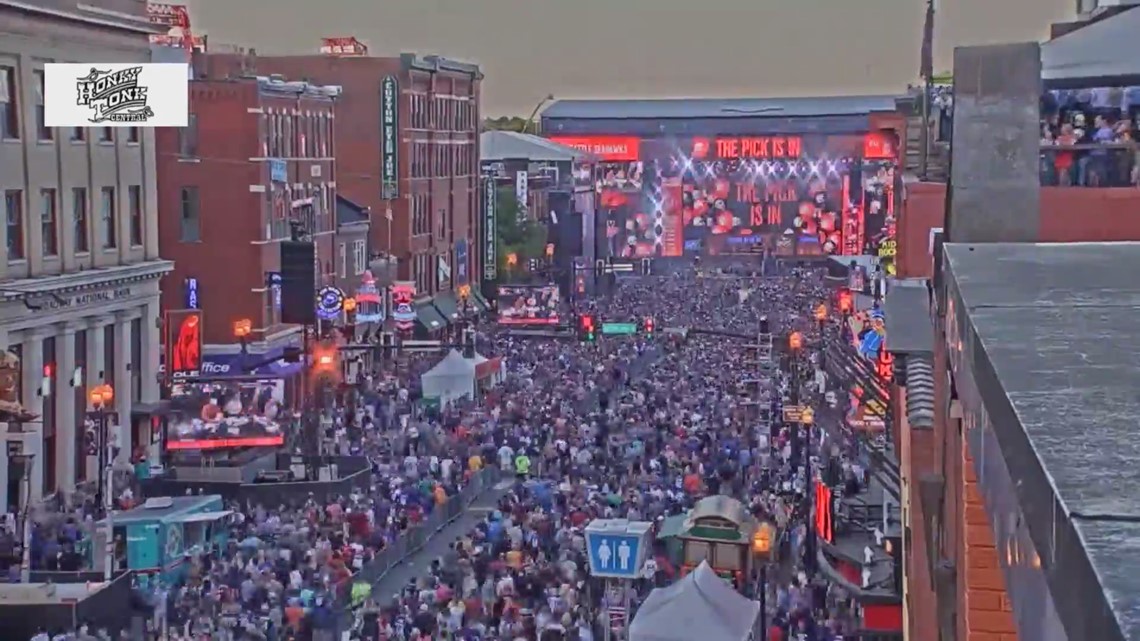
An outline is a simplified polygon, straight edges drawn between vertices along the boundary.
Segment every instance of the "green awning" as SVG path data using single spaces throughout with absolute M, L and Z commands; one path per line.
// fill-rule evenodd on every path
M 460 317 L 458 306 L 458 302 L 453 293 L 448 291 L 437 294 L 432 300 L 432 304 L 448 322 L 454 323 L 459 321 Z
M 471 296 L 472 301 L 481 308 L 481 311 L 485 312 L 490 310 L 491 306 L 483 295 L 477 289 L 472 289 Z
M 431 332 L 445 329 L 448 325 L 447 321 L 431 303 L 429 299 L 416 304 L 414 308 L 417 316 L 417 320 L 425 330 Z

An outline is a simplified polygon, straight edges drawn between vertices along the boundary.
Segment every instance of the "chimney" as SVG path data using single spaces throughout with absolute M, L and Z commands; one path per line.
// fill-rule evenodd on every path
M 989 46 L 959 47 L 954 50 L 954 106 L 949 185 L 947 191 L 945 232 L 949 243 L 1007 242 L 1038 242 L 1040 230 L 1040 185 L 1039 181 L 1041 66 L 1040 49 L 1038 43 L 1015 43 Z

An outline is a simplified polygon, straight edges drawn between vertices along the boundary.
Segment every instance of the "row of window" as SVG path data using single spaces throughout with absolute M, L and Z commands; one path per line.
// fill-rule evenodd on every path
M 265 240 L 280 240 L 289 238 L 291 234 L 290 221 L 299 221 L 305 229 L 312 233 L 332 232 L 334 190 L 328 184 L 312 185 L 292 185 L 273 183 L 270 190 L 266 193 Z M 180 191 L 180 242 L 200 242 L 202 238 L 199 188 L 195 186 L 183 186 Z M 306 199 L 311 200 L 306 203 L 297 202 Z
M 0 138 L 11 140 L 22 139 L 18 76 L 16 68 L 9 66 L 0 66 Z M 36 69 L 33 73 L 35 80 L 34 110 L 37 139 L 42 142 L 50 142 L 56 139 L 55 128 L 47 127 L 44 108 L 44 72 Z M 97 140 L 102 143 L 113 143 L 115 139 L 114 134 L 114 127 L 98 127 Z M 87 141 L 87 127 L 71 127 L 68 136 L 70 141 L 77 142 Z M 136 127 L 130 127 L 126 129 L 127 143 L 138 143 L 140 139 L 140 130 Z
M 468 176 L 474 175 L 477 163 L 475 146 L 469 141 L 463 141 L 459 143 L 433 144 L 427 141 L 413 141 L 410 146 L 411 153 L 410 178 Z
M 332 158 L 333 118 L 331 114 L 323 112 L 310 112 L 290 114 L 270 112 L 259 117 L 259 131 L 263 156 L 278 158 Z
M 38 220 L 25 218 L 25 193 L 21 190 L 5 190 L 4 203 L 6 220 L 8 260 L 21 260 L 27 257 L 27 225 L 38 224 L 40 228 L 41 252 L 44 257 L 59 256 L 62 224 L 71 225 L 72 252 L 88 253 L 92 244 L 89 195 L 86 187 L 71 188 L 70 215 L 67 221 L 60 221 L 61 198 L 56 189 L 46 188 L 39 191 L 37 205 L 34 212 L 39 214 Z M 103 249 L 115 249 L 118 245 L 118 206 L 115 187 L 101 187 L 99 194 L 99 219 L 97 223 L 97 240 Z M 132 246 L 141 246 L 143 242 L 143 216 L 144 208 L 141 186 L 133 185 L 128 187 L 129 240 Z
M 428 95 L 424 93 L 409 92 L 410 128 L 424 130 L 457 131 L 476 131 L 478 116 L 474 100 L 469 97 Z
M 363 274 L 366 270 L 368 261 L 366 240 L 362 239 L 356 239 L 352 241 L 351 254 L 351 259 L 352 271 L 350 275 L 349 270 L 349 255 L 347 243 L 340 243 L 338 254 L 338 277 L 344 279 L 351 275 L 358 275 Z

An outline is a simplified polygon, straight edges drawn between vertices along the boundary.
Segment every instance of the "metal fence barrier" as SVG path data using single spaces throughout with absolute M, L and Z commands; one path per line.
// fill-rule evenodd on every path
M 344 620 L 348 611 L 352 608 L 352 586 L 359 583 L 373 585 L 380 580 L 393 568 L 399 565 L 416 553 L 439 532 L 458 518 L 478 499 L 499 481 L 500 475 L 498 468 L 485 468 L 471 476 L 467 483 L 458 494 L 451 496 L 443 505 L 436 505 L 422 522 L 409 528 L 400 538 L 374 556 L 372 561 L 352 575 L 351 579 L 341 584 L 336 595 L 335 608 L 339 614 L 338 618 Z

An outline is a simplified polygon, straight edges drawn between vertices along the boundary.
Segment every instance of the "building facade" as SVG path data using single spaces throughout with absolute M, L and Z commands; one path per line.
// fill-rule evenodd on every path
M 371 247 L 369 235 L 370 227 L 370 218 L 368 210 L 338 194 L 336 202 L 336 232 L 334 242 L 335 263 L 333 284 L 350 298 L 361 284 L 364 273 L 369 270 L 371 258 Z
M 280 323 L 280 298 L 272 280 L 280 270 L 280 241 L 289 239 L 297 227 L 316 241 L 317 287 L 333 283 L 337 259 L 334 249 L 336 190 L 335 135 L 335 107 L 339 89 L 283 79 L 242 75 L 216 77 L 198 71 L 190 87 L 190 126 L 182 130 L 162 129 L 157 135 L 159 208 L 164 212 L 158 231 L 164 254 L 175 261 L 175 268 L 163 293 L 163 310 L 202 309 L 205 372 L 219 371 L 242 350 L 233 330 L 235 321 L 249 320 L 252 330 L 247 351 L 267 356 L 301 343 L 300 327 Z
M 7 446 L 31 455 L 30 498 L 33 503 L 54 492 L 71 492 L 78 482 L 95 479 L 95 462 L 84 447 L 88 389 L 100 384 L 113 384 L 120 456 L 125 460 L 135 448 L 153 446 L 147 406 L 159 401 L 160 328 L 159 283 L 172 266 L 159 255 L 154 130 L 142 128 L 48 128 L 43 125 L 43 64 L 56 61 L 147 62 L 151 58 L 144 4 L 108 1 L 83 3 L 51 3 L 51 9 L 28 3 L 0 3 L 0 80 L 3 134 L 0 138 L 0 183 L 7 224 L 0 229 L 7 255 L 0 263 L 0 344 L 21 360 L 19 399 L 36 420 L 8 426 Z M 20 502 L 20 471 L 5 457 L 0 457 L 0 477 L 8 481 L 0 497 L 0 512 Z
M 399 280 L 415 282 L 418 296 L 453 295 L 456 273 L 478 273 L 480 257 L 467 249 L 475 246 L 479 221 L 479 99 L 482 74 L 478 66 L 434 56 L 364 57 L 342 58 L 321 55 L 254 58 L 232 54 L 208 54 L 200 57 L 207 73 L 232 73 L 243 66 L 262 74 L 276 74 L 344 87 L 337 109 L 336 154 L 341 176 L 337 192 L 372 212 L 371 240 L 374 251 L 397 257 Z M 395 81 L 397 108 L 395 114 L 396 143 L 391 153 L 383 151 L 382 88 L 389 79 Z M 456 267 L 457 256 L 467 261 L 466 270 Z M 392 161 L 387 170 L 382 167 L 384 160 Z

